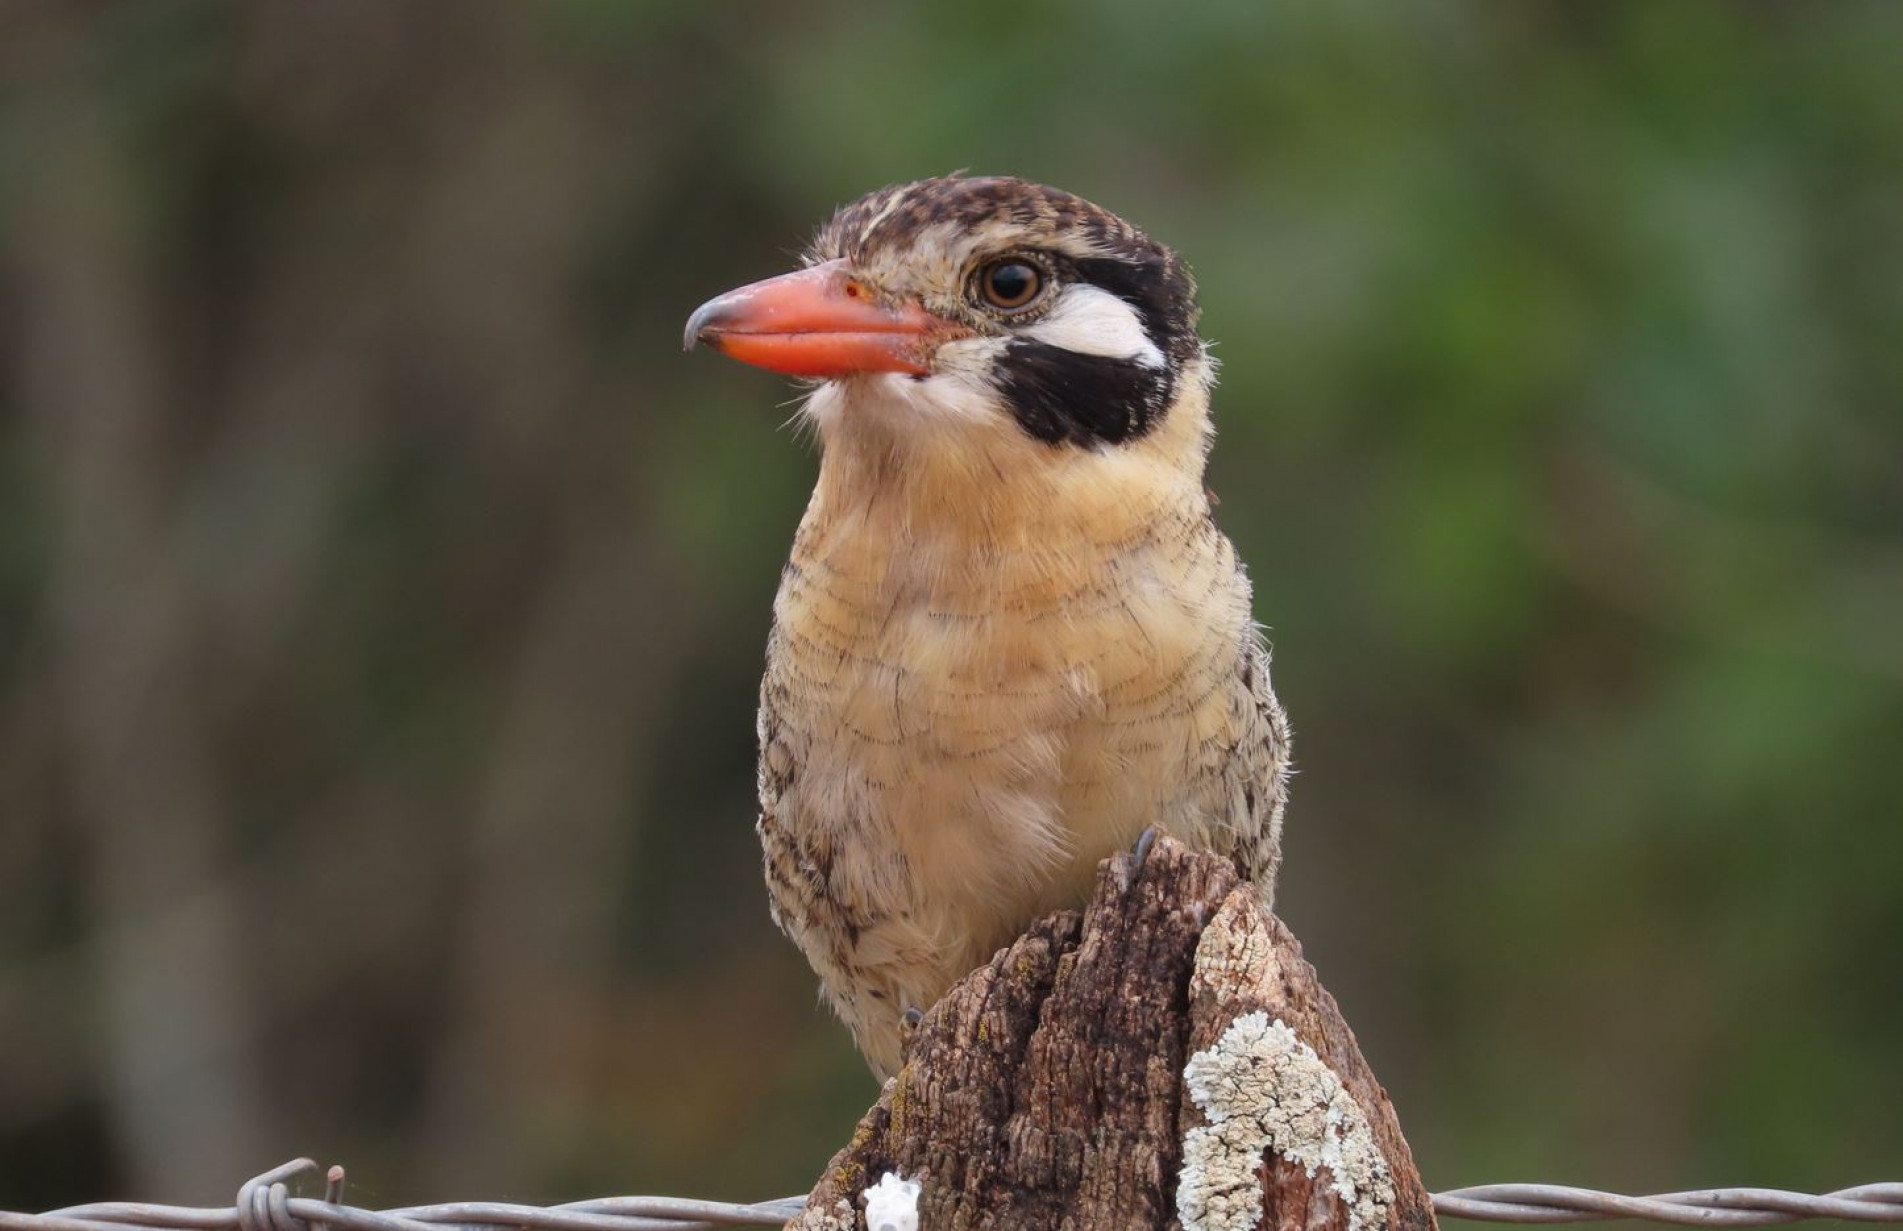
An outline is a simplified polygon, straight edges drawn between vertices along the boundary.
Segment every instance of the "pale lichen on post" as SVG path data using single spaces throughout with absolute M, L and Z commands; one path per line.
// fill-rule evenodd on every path
M 864 1190 L 865 1220 L 869 1231 L 918 1231 L 920 1218 L 918 1206 L 921 1189 L 920 1181 L 905 1179 L 895 1172 L 886 1172 L 877 1184 Z
M 1252 1231 L 1262 1219 L 1263 1201 L 1260 1166 L 1268 1149 L 1305 1168 L 1311 1178 L 1323 1169 L 1347 1213 L 1349 1231 L 1381 1226 L 1395 1197 L 1390 1170 L 1363 1112 L 1332 1069 L 1282 1021 L 1259 1011 L 1238 1016 L 1213 1045 L 1191 1056 L 1184 1070 L 1184 1085 L 1208 1123 L 1185 1134 L 1176 1208 L 1185 1231 Z

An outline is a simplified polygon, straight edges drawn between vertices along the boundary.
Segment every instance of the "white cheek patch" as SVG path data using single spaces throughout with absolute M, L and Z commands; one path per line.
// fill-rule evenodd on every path
M 1130 360 L 1147 367 L 1162 367 L 1163 354 L 1148 336 L 1134 307 L 1099 286 L 1073 285 L 1063 290 L 1056 307 L 1034 325 L 1019 331 L 1020 335 L 1070 352 Z
M 920 423 L 996 423 L 1008 413 L 990 376 L 1005 347 L 1005 339 L 984 337 L 958 340 L 944 344 L 934 357 L 934 374 L 922 380 L 897 375 L 888 377 L 883 383 L 888 396 L 907 405 Z
M 922 380 L 900 375 L 887 375 L 874 385 L 890 403 L 904 406 L 911 414 L 914 425 L 928 427 L 935 424 L 996 423 L 1008 412 L 990 376 L 1006 346 L 1005 338 L 977 337 L 955 340 L 942 345 L 933 358 L 933 373 Z

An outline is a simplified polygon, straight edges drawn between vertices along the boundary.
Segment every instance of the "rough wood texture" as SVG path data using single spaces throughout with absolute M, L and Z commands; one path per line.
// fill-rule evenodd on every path
M 921 1229 L 1009 1228 L 1015 1231 L 1113 1231 L 1117 1229 L 1433 1231 L 1434 1219 L 1391 1105 L 1362 1059 L 1351 1032 L 1289 933 L 1227 862 L 1161 837 L 1142 863 L 1124 854 L 1101 864 L 1095 897 L 1085 912 L 1052 914 L 956 986 L 922 1021 L 905 1062 L 811 1194 L 797 1231 L 859 1231 L 859 1194 L 889 1170 L 922 1181 Z

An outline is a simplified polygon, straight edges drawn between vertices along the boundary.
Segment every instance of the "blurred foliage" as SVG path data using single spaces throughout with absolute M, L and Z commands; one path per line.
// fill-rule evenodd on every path
M 1131 216 L 1193 260 L 1224 372 L 1212 482 L 1256 579 L 1302 761 L 1280 902 L 1390 1085 L 1431 1185 L 1532 1178 L 1637 1188 L 1736 1183 L 1829 1187 L 1897 1175 L 1903 1145 L 1903 659 L 1903 9 L 1892 2 L 1346 3 L 815 5 L 559 2 L 255 4 L 12 0 L 0 28 L 0 1209 L 120 1195 L 222 1201 L 245 1175 L 297 1152 L 348 1161 L 364 1201 L 648 1191 L 745 1198 L 803 1189 L 875 1090 L 766 916 L 751 831 L 753 697 L 771 590 L 814 466 L 775 379 L 678 349 L 679 322 L 707 294 L 776 270 L 836 203 L 880 184 L 963 166 L 1056 182 Z

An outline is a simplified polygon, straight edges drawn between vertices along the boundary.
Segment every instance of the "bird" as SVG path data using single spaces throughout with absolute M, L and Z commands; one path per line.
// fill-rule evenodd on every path
M 1179 255 L 1122 218 L 1076 195 L 1020 178 L 955 174 L 887 187 L 837 209 L 795 269 L 714 297 L 691 314 L 683 341 L 809 383 L 799 414 L 818 437 L 819 470 L 774 601 L 758 717 L 759 834 L 773 919 L 804 953 L 876 1077 L 895 1074 L 923 1011 L 1041 916 L 1088 901 L 1100 862 L 1160 827 L 1192 847 L 1228 856 L 1267 898 L 1273 892 L 1291 764 L 1289 722 L 1270 684 L 1270 654 L 1235 547 L 1214 522 L 1205 476 L 1216 365 L 1199 333 L 1195 278 Z

